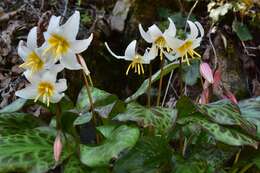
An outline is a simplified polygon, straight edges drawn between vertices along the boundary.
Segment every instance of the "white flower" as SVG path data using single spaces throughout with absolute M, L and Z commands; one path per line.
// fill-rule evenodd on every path
M 51 17 L 47 30 L 44 34 L 44 37 L 46 41 L 45 45 L 45 49 L 44 53 L 50 53 L 51 57 L 57 62 L 59 60 L 62 65 L 66 68 L 72 70 L 81 69 L 81 65 L 77 62 L 76 54 L 80 53 L 87 49 L 91 42 L 93 38 L 93 34 L 92 33 L 88 39 L 80 40 L 76 40 L 76 37 L 79 29 L 80 19 L 80 14 L 78 11 L 74 11 L 76 12 L 69 18 L 65 24 L 61 25 L 59 25 L 60 19 L 60 15 L 59 17 L 53 16 Z
M 31 75 L 42 71 L 44 69 L 50 68 L 52 64 L 53 66 L 53 61 L 51 60 L 47 60 L 47 58 L 43 57 L 42 54 L 43 50 L 42 48 L 38 48 L 37 43 L 37 27 L 35 27 L 30 30 L 30 31 L 27 38 L 27 42 L 25 43 L 24 41 L 20 41 L 18 47 L 18 54 L 24 61 L 24 63 L 19 66 L 27 70 L 24 72 L 27 73 Z
M 15 95 L 25 99 L 34 99 L 34 103 L 38 100 L 48 105 L 49 107 L 49 103 L 55 103 L 59 102 L 64 95 L 64 93 L 63 93 L 67 88 L 66 79 L 60 79 L 56 82 L 57 73 L 61 71 L 64 67 L 61 65 L 54 65 L 52 69 L 46 70 L 41 73 L 36 74 L 31 77 L 26 76 L 30 83 L 27 87 L 21 90 L 17 91 L 16 91 Z
M 182 62 L 184 62 L 186 61 L 188 65 L 190 65 L 188 57 L 189 54 L 193 59 L 196 56 L 200 58 L 201 56 L 195 51 L 193 50 L 198 47 L 199 47 L 203 36 L 204 36 L 204 30 L 201 24 L 198 22 L 192 23 L 194 22 L 188 21 L 187 21 L 190 28 L 190 34 L 188 34 L 186 39 L 184 40 L 179 39 L 175 37 L 167 37 L 166 40 L 171 49 L 175 52 L 175 54 L 172 59 L 176 59 L 180 57 L 182 58 Z M 200 31 L 200 35 L 198 38 L 199 33 Z
M 119 59 L 123 59 L 127 61 L 132 61 L 130 65 L 128 67 L 126 73 L 127 76 L 130 69 L 130 68 L 134 69 L 140 76 L 141 72 L 143 75 L 144 71 L 143 64 L 148 64 L 157 56 L 158 52 L 158 51 L 155 46 L 150 49 L 146 49 L 146 50 L 143 56 L 137 53 L 136 48 L 137 41 L 135 40 L 128 45 L 125 51 L 124 56 L 119 56 L 113 53 L 112 51 L 107 44 L 106 42 L 105 45 L 110 53 L 116 58 Z
M 164 31 L 164 34 L 155 24 L 149 27 L 147 32 L 144 31 L 141 24 L 139 24 L 139 30 L 141 35 L 146 42 L 151 43 L 152 43 L 152 48 L 155 47 L 160 50 L 160 57 L 162 61 L 163 54 L 168 55 L 167 52 L 170 52 L 170 49 L 166 41 L 166 38 L 169 37 L 175 37 L 176 33 L 176 29 L 175 25 L 171 19 L 169 17 L 168 19 L 170 23 L 168 29 Z M 167 56 L 165 57 L 169 58 Z M 166 52 L 165 50 L 166 48 Z

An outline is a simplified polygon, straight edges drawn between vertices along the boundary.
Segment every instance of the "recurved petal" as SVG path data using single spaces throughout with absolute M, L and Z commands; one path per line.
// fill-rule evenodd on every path
M 126 59 L 125 56 L 119 56 L 114 53 L 109 47 L 107 43 L 105 41 L 105 45 L 107 49 L 110 53 L 111 55 L 118 59 Z
M 153 40 L 152 39 L 150 35 L 146 32 L 144 30 L 141 24 L 139 24 L 139 30 L 142 37 L 146 42 L 151 43 L 152 43 Z
M 58 103 L 62 98 L 63 97 L 66 95 L 63 93 L 59 93 L 55 92 L 51 98 L 50 101 L 52 103 Z
M 67 84 L 66 79 L 59 79 L 57 83 L 56 82 L 55 87 L 57 91 L 58 92 L 62 92 L 66 90 L 67 88 Z
M 200 33 L 200 37 L 203 37 L 204 35 L 204 29 L 200 23 L 196 21 L 195 23 L 199 29 Z
M 158 50 L 155 44 L 153 44 L 151 48 L 148 50 L 147 48 L 143 57 L 144 64 L 148 64 L 154 59 L 155 59 L 158 54 Z
M 136 47 L 137 41 L 135 40 L 133 40 L 127 47 L 125 51 L 125 57 L 127 60 L 131 60 L 135 57 L 136 53 Z
M 56 32 L 58 30 L 60 21 L 60 16 L 58 16 L 58 17 L 53 15 L 50 20 L 49 23 L 47 30 L 47 32 L 52 33 L 52 32 Z
M 33 27 L 30 31 L 27 38 L 27 47 L 28 47 L 33 50 L 34 48 L 35 50 L 38 46 L 37 45 L 37 27 Z
M 170 19 L 172 18 L 168 18 L 169 22 L 170 22 L 169 26 L 167 30 L 165 30 L 164 35 L 170 37 L 175 37 L 176 33 L 176 28 L 174 22 Z
M 69 18 L 65 24 L 61 26 L 61 30 L 60 34 L 61 34 L 70 40 L 75 40 L 79 29 L 80 19 L 80 15 L 79 11 L 75 11 L 73 15 Z
M 24 47 L 24 42 L 22 41 L 20 41 L 18 47 L 18 55 L 25 61 L 28 56 L 32 51 L 32 50 L 25 46 Z
M 26 99 L 34 99 L 37 95 L 37 90 L 35 86 L 31 85 L 27 86 L 26 88 L 16 91 L 15 94 L 16 96 Z
M 82 68 L 81 66 L 78 62 L 75 54 L 71 52 L 68 52 L 65 56 L 64 54 L 62 58 L 61 56 L 60 63 L 66 68 L 72 70 L 78 70 Z
M 176 49 L 180 47 L 185 41 L 183 40 L 177 39 L 179 38 L 171 37 L 165 37 L 167 43 L 169 47 L 173 49 L 175 52 L 176 50 Z
M 86 50 L 89 46 L 93 38 L 93 34 L 92 33 L 88 39 L 80 40 L 76 40 L 72 42 L 71 43 L 71 49 L 76 53 L 80 53 Z
M 192 39 L 193 39 L 197 38 L 198 34 L 198 29 L 196 25 L 192 22 L 191 21 L 187 21 L 190 28 L 190 33 L 189 37 Z
M 148 28 L 148 32 L 147 32 L 150 36 L 151 34 L 151 39 L 154 41 L 159 37 L 163 35 L 163 34 L 159 28 L 158 29 L 157 25 L 153 24 L 152 26 Z

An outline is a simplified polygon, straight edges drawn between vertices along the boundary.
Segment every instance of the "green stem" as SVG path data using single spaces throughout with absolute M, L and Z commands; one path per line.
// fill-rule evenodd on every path
M 152 66 L 153 65 L 149 64 L 149 77 L 148 84 L 149 84 L 147 92 L 148 96 L 148 101 L 147 99 L 148 103 L 148 108 L 152 107 L 151 106 L 151 90 L 152 76 Z
M 180 66 L 179 71 L 180 81 L 179 79 L 180 85 L 180 95 L 182 96 L 183 87 L 182 76 L 182 59 L 180 59 L 179 62 L 180 65 L 179 68 Z
M 57 103 L 56 108 L 56 125 L 57 131 L 61 131 L 61 108 L 60 103 Z
M 161 50 L 160 55 L 161 61 L 160 74 L 160 78 L 158 92 L 157 100 L 157 104 L 155 105 L 159 106 L 160 104 L 160 100 L 162 87 L 163 77 L 163 72 L 164 60 L 165 60 L 163 55 Z
M 244 173 L 254 165 L 254 163 L 250 163 L 246 165 L 239 173 Z

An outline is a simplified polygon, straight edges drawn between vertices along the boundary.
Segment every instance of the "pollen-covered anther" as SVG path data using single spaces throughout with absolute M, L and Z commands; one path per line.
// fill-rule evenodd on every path
M 40 58 L 35 52 L 31 52 L 26 59 L 26 61 L 18 67 L 27 68 L 25 69 L 30 69 L 33 73 L 39 71 L 43 68 L 44 64 L 44 63 Z
M 136 55 L 133 59 L 131 63 L 128 67 L 126 73 L 127 76 L 131 67 L 131 69 L 134 69 L 135 74 L 137 71 L 138 75 L 144 74 L 144 70 L 142 62 L 142 57 L 140 55 Z
M 40 82 L 38 85 L 38 94 L 34 101 L 35 102 L 40 98 L 41 98 L 43 103 L 47 104 L 48 107 L 49 105 L 51 96 L 52 96 L 54 92 L 54 88 L 53 84 L 52 84 L 48 82 Z
M 48 42 L 50 46 L 47 49 L 46 48 L 44 52 L 52 51 L 52 55 L 53 54 L 55 58 L 59 58 L 62 55 L 67 53 L 70 47 L 70 45 L 66 38 L 63 37 L 57 34 L 52 34 L 50 38 L 49 37 Z

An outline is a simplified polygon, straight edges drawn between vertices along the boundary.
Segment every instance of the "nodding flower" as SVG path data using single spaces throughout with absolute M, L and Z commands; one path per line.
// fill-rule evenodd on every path
M 41 72 L 44 69 L 50 68 L 53 64 L 54 62 L 50 59 L 45 58 L 47 57 L 42 56 L 43 49 L 40 46 L 38 49 L 37 42 L 37 27 L 35 27 L 30 30 L 30 31 L 27 38 L 27 42 L 25 43 L 24 41 L 20 41 L 18 47 L 18 55 L 23 59 L 24 63 L 19 66 L 27 70 L 24 72 L 27 73 L 31 75 Z
M 170 60 L 168 54 L 171 50 L 171 49 L 166 41 L 167 37 L 175 37 L 176 33 L 176 28 L 174 23 L 169 17 L 168 19 L 170 23 L 168 29 L 167 29 L 163 32 L 159 29 L 157 25 L 153 24 L 153 25 L 149 27 L 147 32 L 145 32 L 141 24 L 139 24 L 139 30 L 141 35 L 146 42 L 151 43 L 152 43 L 152 49 L 156 48 L 157 49 L 160 51 L 160 57 L 161 61 L 163 58 L 163 54 Z
M 62 25 L 58 24 L 60 23 L 60 17 L 54 16 L 51 17 L 48 27 L 46 32 L 44 32 L 44 37 L 46 41 L 44 45 L 44 54 L 49 54 L 47 55 L 53 59 L 55 64 L 58 60 L 65 68 L 72 70 L 82 69 L 81 65 L 80 65 L 77 60 L 76 55 L 77 54 L 82 52 L 88 48 L 93 38 L 93 34 L 92 33 L 88 39 L 80 40 L 76 40 L 76 37 L 79 30 L 80 18 L 80 14 L 77 10 L 66 22 L 66 23 Z
M 52 69 L 46 70 L 42 72 L 29 77 L 26 73 L 25 76 L 28 80 L 31 83 L 23 89 L 16 91 L 15 95 L 25 99 L 33 99 L 35 103 L 38 99 L 39 100 L 47 105 L 48 107 L 50 103 L 56 103 L 60 101 L 64 95 L 64 93 L 63 93 L 67 88 L 67 86 L 66 79 L 59 79 L 57 82 L 56 76 L 57 78 L 57 73 L 63 70 L 63 66 L 59 64 L 58 65 L 54 65 Z
M 179 39 L 175 37 L 166 37 L 166 40 L 168 44 L 173 51 L 174 53 L 174 57 L 173 55 L 172 59 L 176 59 L 180 57 L 182 58 L 182 62 L 187 62 L 188 65 L 190 65 L 189 59 L 188 55 L 189 56 L 193 59 L 197 57 L 199 58 L 201 57 L 200 54 L 195 51 L 196 48 L 199 47 L 202 40 L 202 38 L 204 35 L 204 30 L 202 26 L 199 22 L 195 22 L 187 21 L 190 28 L 190 34 L 188 34 L 186 39 L 184 40 Z M 198 37 L 199 33 L 201 35 Z
M 109 47 L 107 43 L 105 43 L 105 45 L 110 53 L 111 53 L 111 55 L 118 59 L 123 59 L 127 61 L 132 61 L 128 67 L 126 71 L 126 75 L 128 75 L 130 69 L 134 69 L 134 72 L 139 74 L 144 74 L 144 71 L 143 64 L 148 64 L 157 56 L 158 52 L 158 50 L 154 47 L 146 49 L 146 50 L 143 56 L 137 53 L 136 48 L 137 41 L 135 40 L 128 45 L 125 51 L 124 56 L 119 56 L 114 53 L 113 52 Z

